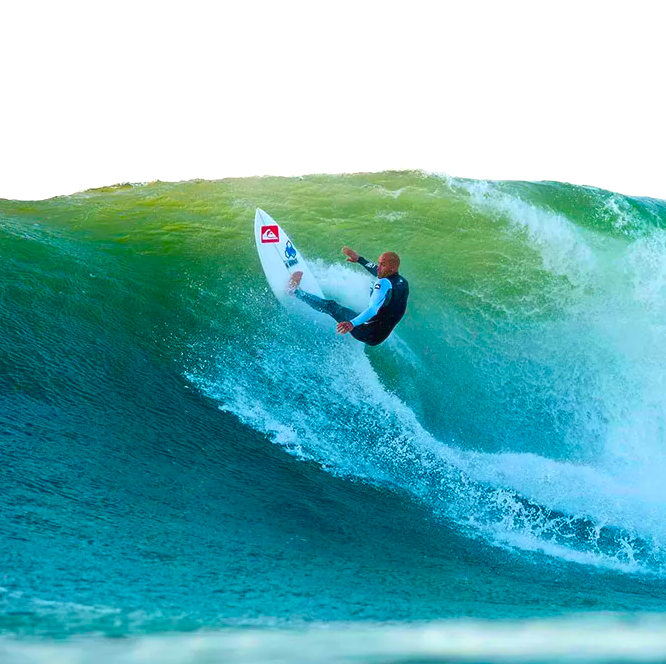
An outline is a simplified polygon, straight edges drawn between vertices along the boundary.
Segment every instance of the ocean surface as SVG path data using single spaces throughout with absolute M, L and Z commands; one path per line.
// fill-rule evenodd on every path
M 566 184 L 461 180 L 422 172 L 366 174 L 117 185 L 38 202 L 0 200 L 0 659 L 1 664 L 284 662 L 453 662 L 666 661 L 666 202 Z M 412 292 L 407 314 L 387 343 L 373 349 L 335 334 L 335 322 L 297 302 L 282 308 L 267 286 L 254 246 L 254 208 L 262 207 L 284 227 L 310 264 L 326 295 L 360 311 L 367 302 L 370 275 L 345 261 L 339 249 L 347 244 L 372 260 L 385 250 L 398 251 Z

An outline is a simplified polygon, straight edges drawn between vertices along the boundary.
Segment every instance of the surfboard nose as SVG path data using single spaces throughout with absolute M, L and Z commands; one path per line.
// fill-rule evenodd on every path
M 269 215 L 261 208 L 257 207 L 255 214 L 255 223 L 267 224 L 271 223 L 275 223 Z

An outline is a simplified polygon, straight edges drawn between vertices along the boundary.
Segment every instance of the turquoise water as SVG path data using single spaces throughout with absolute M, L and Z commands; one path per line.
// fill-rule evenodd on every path
M 666 444 L 664 437 L 666 381 L 666 202 L 557 183 L 485 182 L 405 172 L 294 178 L 262 178 L 116 186 L 38 202 L 0 201 L 0 425 L 3 459 L 0 475 L 0 656 L 8 662 L 412 661 L 559 661 L 587 653 L 592 661 L 665 659 L 662 614 L 666 605 Z M 335 324 L 297 303 L 284 310 L 267 287 L 254 247 L 253 218 L 258 205 L 280 222 L 310 262 L 325 294 L 360 311 L 367 299 L 368 274 L 342 260 L 343 243 L 373 259 L 384 250 L 398 251 L 412 291 L 408 313 L 388 342 L 374 349 L 334 334 Z

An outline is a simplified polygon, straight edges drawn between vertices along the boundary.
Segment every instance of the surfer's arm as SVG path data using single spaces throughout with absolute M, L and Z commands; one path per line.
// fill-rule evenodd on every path
M 376 277 L 377 275 L 377 264 L 368 261 L 360 255 L 357 262 L 365 268 L 369 272 Z
M 347 262 L 355 262 L 359 263 L 374 276 L 377 277 L 377 265 L 368 261 L 348 246 L 343 246 L 342 251 L 347 257 Z
M 350 321 L 354 327 L 365 323 L 377 314 L 382 305 L 390 298 L 392 285 L 388 279 L 381 279 L 376 283 L 371 296 L 369 306 L 355 318 Z

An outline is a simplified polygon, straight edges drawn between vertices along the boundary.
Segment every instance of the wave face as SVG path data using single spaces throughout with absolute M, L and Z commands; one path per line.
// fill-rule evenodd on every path
M 531 618 L 577 611 L 663 611 L 666 585 L 666 203 L 557 183 L 483 182 L 405 172 L 117 186 L 39 202 L 0 201 L 0 429 L 4 438 L 0 506 L 0 630 L 8 636 L 56 636 L 84 633 L 120 635 L 221 627 L 290 625 L 314 622 Z M 412 291 L 408 313 L 388 342 L 374 349 L 335 335 L 333 322 L 298 303 L 282 309 L 267 287 L 254 247 L 252 223 L 258 205 L 282 224 L 310 262 L 325 294 L 359 311 L 365 304 L 370 280 L 360 268 L 341 262 L 340 246 L 349 244 L 371 259 L 386 249 L 399 252 Z

